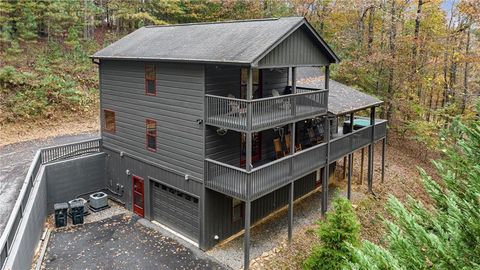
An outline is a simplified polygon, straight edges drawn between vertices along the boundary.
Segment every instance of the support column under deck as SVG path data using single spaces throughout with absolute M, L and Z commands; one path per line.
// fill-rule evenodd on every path
M 381 182 L 383 185 L 384 181 L 385 167 L 385 156 L 386 138 L 383 138 L 382 141 L 382 152 L 381 175 Z
M 288 215 L 288 241 L 291 242 L 293 233 L 293 215 L 294 193 L 294 182 L 292 181 L 289 185 L 289 192 Z M 288 154 L 293 155 L 295 152 L 295 145 L 296 137 L 295 139 L 296 127 L 296 123 L 292 123 L 290 126 L 290 153 Z M 294 66 L 292 69 L 292 94 L 296 94 L 296 69 Z M 291 163 L 290 164 L 290 170 L 291 178 L 293 175 L 293 159 L 290 159 Z M 295 104 L 293 104 L 293 108 L 296 108 Z
M 323 216 L 326 212 L 328 208 L 328 187 L 329 169 L 330 161 L 329 163 L 330 149 L 330 125 L 328 116 L 328 112 L 326 116 L 325 114 L 324 128 L 326 144 L 326 160 L 322 182 L 322 214 Z M 325 66 L 325 89 L 329 90 L 329 66 Z M 328 103 L 328 94 L 327 96 L 327 105 Z
M 251 185 L 250 181 L 246 181 L 246 190 L 247 199 L 245 203 L 244 238 L 244 269 L 247 270 L 249 269 L 250 255 L 250 236 L 251 214 L 251 203 L 250 199 L 251 193 Z M 246 171 L 251 171 L 252 155 L 252 136 L 251 132 L 246 132 Z M 248 69 L 247 80 L 247 93 L 246 100 L 252 100 L 253 96 L 253 70 L 251 67 Z M 247 103 L 247 121 L 248 129 L 251 130 L 252 120 L 252 110 L 251 103 Z
M 348 200 L 351 200 L 351 186 L 352 180 L 353 162 L 353 153 L 352 153 L 348 155 L 348 179 L 347 196 Z
M 374 141 L 375 127 L 375 107 L 371 108 L 370 120 L 370 124 L 372 128 L 371 133 L 372 131 L 371 138 L 371 142 L 369 146 L 368 147 L 368 189 L 371 193 L 373 190 L 373 173 L 374 165 L 373 167 L 374 153 L 374 147 L 375 139 Z
M 251 219 L 250 221 L 251 213 L 251 203 L 249 200 L 245 202 L 245 214 L 244 235 L 244 269 L 247 270 L 249 269 L 250 255 L 250 227 Z
M 288 214 L 288 239 L 289 243 L 291 242 L 293 234 L 293 214 L 294 194 L 294 182 L 291 182 L 289 185 L 289 195 Z

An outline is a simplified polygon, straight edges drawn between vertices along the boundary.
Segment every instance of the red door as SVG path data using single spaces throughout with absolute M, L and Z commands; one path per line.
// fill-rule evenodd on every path
M 133 212 L 138 215 L 142 217 L 144 217 L 144 179 L 137 176 L 132 176 L 133 182 Z

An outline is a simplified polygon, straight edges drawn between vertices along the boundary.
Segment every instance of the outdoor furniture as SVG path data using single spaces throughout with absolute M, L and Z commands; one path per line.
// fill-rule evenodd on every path
M 278 100 L 274 103 L 279 107 L 284 110 L 289 110 L 291 109 L 291 105 L 289 100 Z M 272 96 L 275 97 L 279 97 L 281 96 L 279 92 L 277 90 L 273 89 L 272 92 Z
M 239 102 L 231 100 L 228 103 L 230 110 L 227 114 L 228 115 L 234 115 L 245 116 L 247 112 L 247 108 L 246 107 L 242 108 Z M 228 94 L 228 97 L 231 98 L 235 98 L 235 96 L 231 94 Z

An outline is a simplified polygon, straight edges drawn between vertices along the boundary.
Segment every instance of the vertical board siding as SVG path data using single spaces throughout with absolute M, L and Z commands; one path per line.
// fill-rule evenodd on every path
M 284 94 L 285 88 L 288 84 L 288 68 L 280 68 L 276 69 L 262 69 L 262 77 L 263 97 L 271 97 L 273 89 L 277 90 L 280 94 Z
M 206 156 L 212 159 L 236 166 L 240 166 L 240 133 L 233 131 L 228 131 L 226 135 L 220 136 L 216 133 L 217 127 L 206 126 Z M 208 65 L 205 69 L 205 92 L 208 94 L 224 96 L 231 94 L 238 98 L 240 97 L 240 67 L 230 66 L 220 66 Z M 262 80 L 263 96 L 266 97 L 272 96 L 272 90 L 276 89 L 281 95 L 288 84 L 288 73 L 286 68 L 281 69 L 268 69 L 262 70 Z M 262 159 L 267 160 L 272 160 L 274 155 L 273 146 L 273 140 L 274 136 L 272 128 L 262 132 Z
M 203 127 L 197 123 L 197 119 L 203 119 L 204 83 L 203 65 L 164 63 L 156 63 L 156 78 L 157 96 L 145 95 L 145 85 L 144 62 L 134 61 L 102 61 L 100 67 L 100 82 L 102 115 L 105 108 L 115 111 L 116 130 L 114 134 L 102 132 L 103 143 L 105 147 L 132 154 L 159 165 L 203 179 L 203 172 L 204 168 Z M 157 152 L 146 150 L 145 119 L 157 120 Z M 103 117 L 101 119 L 103 127 Z
M 206 194 L 205 201 L 207 209 L 205 215 L 206 233 L 205 237 L 206 241 L 206 248 L 212 247 L 221 241 L 242 230 L 244 219 L 238 221 L 232 224 L 232 202 L 230 197 L 206 188 Z M 252 211 L 251 216 L 252 224 L 260 220 L 276 210 L 284 206 L 288 203 L 288 186 L 284 186 L 252 202 Z M 314 172 L 294 182 L 294 196 L 296 200 L 302 196 L 315 189 L 316 173 Z M 218 241 L 214 239 L 215 234 L 219 237 Z
M 240 166 L 240 133 L 232 131 L 228 131 L 226 135 L 221 136 L 216 133 L 217 127 L 208 126 L 206 127 L 205 148 L 206 157 L 236 166 Z M 241 68 L 236 66 L 225 66 L 207 65 L 205 68 L 205 93 L 208 94 L 223 96 L 227 96 L 231 94 L 238 98 L 240 97 L 240 84 Z
M 184 176 L 174 172 L 168 171 L 152 164 L 147 163 L 143 161 L 127 155 L 121 157 L 117 151 L 113 151 L 109 149 L 104 150 L 107 155 L 106 161 L 107 165 L 107 170 L 106 185 L 114 190 L 116 190 L 118 184 L 124 187 L 125 190 L 124 195 L 118 198 L 125 202 L 128 209 L 132 209 L 132 175 L 139 176 L 145 180 L 144 189 L 145 217 L 151 219 L 151 192 L 149 182 L 152 178 L 178 189 L 194 195 L 200 197 L 202 186 L 200 182 L 192 180 L 185 180 Z M 125 174 L 128 169 L 129 175 Z
M 258 62 L 258 67 L 267 67 L 305 65 L 328 65 L 330 61 L 328 60 L 326 52 L 322 52 L 314 38 L 306 26 L 301 26 Z

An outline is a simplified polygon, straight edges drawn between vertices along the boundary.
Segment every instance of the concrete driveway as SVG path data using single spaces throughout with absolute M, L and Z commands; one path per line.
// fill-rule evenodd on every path
M 42 269 L 175 269 L 225 269 L 222 265 L 212 260 L 201 251 L 196 248 L 187 247 L 144 224 L 149 222 L 134 215 L 122 214 L 95 222 L 76 226 L 71 226 L 65 229 L 57 229 L 52 232 L 45 257 L 42 265 Z
M 62 136 L 39 140 L 35 140 L 8 145 L 0 147 L 0 236 L 6 225 L 8 218 L 17 198 L 28 170 L 31 162 L 36 152 L 40 148 L 69 143 L 93 138 L 99 136 L 97 133 L 85 133 L 81 134 Z

